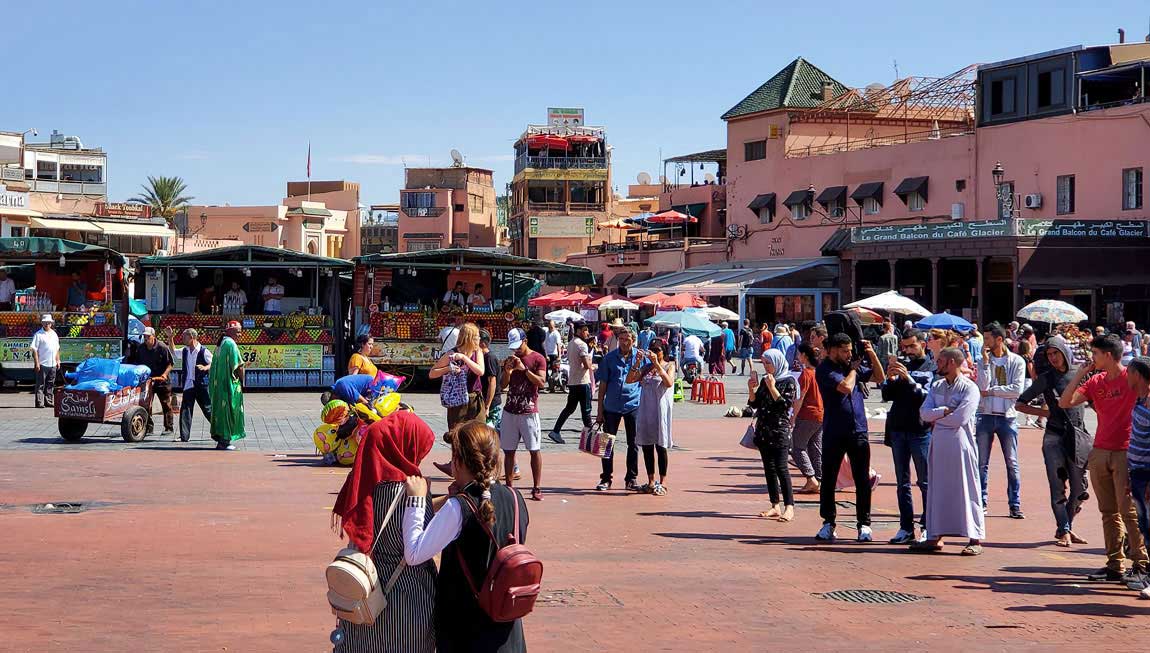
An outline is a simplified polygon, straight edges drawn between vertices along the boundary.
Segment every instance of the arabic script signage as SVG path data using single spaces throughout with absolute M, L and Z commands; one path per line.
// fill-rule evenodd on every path
M 1019 221 L 1019 236 L 1037 236 L 1041 238 L 1145 238 L 1150 237 L 1150 230 L 1146 221 L 1136 220 L 1107 220 L 1103 221 L 1087 220 L 1047 220 L 1025 219 Z
M 967 222 L 954 222 L 942 224 L 894 225 L 871 227 L 852 227 L 852 243 L 863 243 L 910 241 L 928 241 L 969 238 L 984 238 L 1011 236 L 1011 224 L 1009 220 L 995 220 L 991 221 Z

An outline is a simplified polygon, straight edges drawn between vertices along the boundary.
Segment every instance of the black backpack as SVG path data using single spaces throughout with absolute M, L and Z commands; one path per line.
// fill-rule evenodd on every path
M 857 314 L 847 311 L 832 311 L 824 315 L 824 321 L 827 331 L 828 337 L 840 333 L 846 333 L 851 339 L 855 356 L 861 355 L 863 348 L 862 344 L 864 340 L 863 329 L 861 322 Z

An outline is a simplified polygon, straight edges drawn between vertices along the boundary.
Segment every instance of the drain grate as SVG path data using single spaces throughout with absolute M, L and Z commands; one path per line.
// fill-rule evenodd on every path
M 57 502 L 53 503 L 34 504 L 30 510 L 35 514 L 74 514 L 84 512 L 88 510 L 88 504 L 81 502 Z
M 878 590 L 850 589 L 848 590 L 839 590 L 823 593 L 818 595 L 825 599 L 854 603 L 873 604 L 894 604 L 909 603 L 927 599 L 932 597 L 892 591 Z

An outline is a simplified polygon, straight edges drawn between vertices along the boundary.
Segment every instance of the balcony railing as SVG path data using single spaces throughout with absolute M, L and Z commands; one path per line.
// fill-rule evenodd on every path
M 557 202 L 542 202 L 528 201 L 528 209 L 538 211 L 604 211 L 606 206 L 602 203 L 591 203 L 573 202 L 569 203 Z
M 30 185 L 30 190 L 35 192 L 56 193 L 71 195 L 84 195 L 107 196 L 107 185 L 103 183 L 90 183 L 67 181 L 35 180 L 30 179 L 25 181 Z
M 400 210 L 409 217 L 439 217 L 445 212 L 446 208 L 444 207 L 404 207 Z
M 789 147 L 785 152 L 786 158 L 808 157 L 880 147 L 942 139 L 973 134 L 973 127 L 963 125 L 951 127 L 910 132 L 899 135 L 869 138 L 858 138 L 847 141 L 822 145 L 809 145 Z
M 607 169 L 607 159 L 603 157 L 548 157 L 520 155 L 515 161 L 515 172 L 517 173 L 527 168 L 538 169 Z
M 680 238 L 640 241 L 630 241 L 622 243 L 607 243 L 589 246 L 586 253 L 590 255 L 626 252 L 647 251 L 657 251 L 662 250 L 698 247 L 706 247 L 718 245 L 725 246 L 727 241 L 723 238 L 700 238 L 692 237 L 685 240 Z

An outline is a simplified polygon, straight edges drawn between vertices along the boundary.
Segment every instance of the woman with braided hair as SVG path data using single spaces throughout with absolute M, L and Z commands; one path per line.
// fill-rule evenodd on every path
M 527 506 L 519 492 L 498 482 L 501 466 L 501 453 L 497 433 L 483 422 L 471 421 L 460 425 L 451 433 L 452 461 L 457 491 L 445 501 L 426 527 L 422 517 L 429 501 L 427 481 L 421 476 L 409 476 L 406 481 L 407 495 L 403 524 L 404 556 L 409 565 L 420 565 L 442 552 L 438 581 L 435 625 L 437 650 L 442 653 L 456 651 L 514 653 L 526 650 L 521 619 L 508 623 L 493 622 L 480 607 L 468 578 L 482 582 L 494 553 L 492 538 L 501 546 L 506 542 L 515 522 L 515 509 L 518 504 L 519 522 L 518 543 L 525 543 L 528 524 Z

